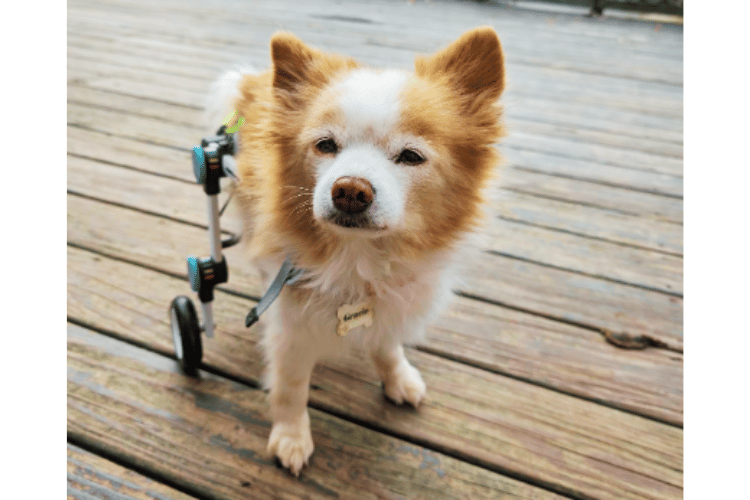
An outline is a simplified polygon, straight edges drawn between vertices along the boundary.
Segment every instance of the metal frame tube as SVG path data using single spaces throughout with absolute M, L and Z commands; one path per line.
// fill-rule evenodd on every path
M 201 302 L 203 316 L 204 322 L 204 332 L 208 338 L 212 338 L 214 334 L 214 324 L 212 310 L 212 302 Z
M 223 258 L 220 234 L 219 216 L 218 195 L 207 195 L 208 199 L 208 212 L 209 236 L 211 247 L 211 256 L 216 263 L 221 262 Z

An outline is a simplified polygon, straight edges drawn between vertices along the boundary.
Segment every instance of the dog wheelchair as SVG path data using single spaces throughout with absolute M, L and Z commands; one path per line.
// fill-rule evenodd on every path
M 192 158 L 193 170 L 198 184 L 202 185 L 207 198 L 208 220 L 208 229 L 211 253 L 209 257 L 187 256 L 188 279 L 191 289 L 198 294 L 203 316 L 203 325 L 199 323 L 198 315 L 192 300 L 188 296 L 181 295 L 174 298 L 169 308 L 176 358 L 184 373 L 194 376 L 200 366 L 203 353 L 201 335 L 203 331 L 209 339 L 214 336 L 214 326 L 212 304 L 214 296 L 214 287 L 228 281 L 228 267 L 222 250 L 240 242 L 240 236 L 232 235 L 228 239 L 221 240 L 220 217 L 231 199 L 231 195 L 223 207 L 219 209 L 220 178 L 227 177 L 240 181 L 234 156 L 238 148 L 236 132 L 230 134 L 224 124 L 215 134 L 203 138 L 200 145 L 193 148 Z M 250 311 L 245 320 L 245 327 L 251 327 L 280 293 L 284 285 L 295 283 L 302 273 L 293 267 L 291 260 L 286 259 L 269 288 L 260 300 Z

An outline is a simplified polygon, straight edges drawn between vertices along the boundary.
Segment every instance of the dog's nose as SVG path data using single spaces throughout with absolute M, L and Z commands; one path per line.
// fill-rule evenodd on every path
M 373 189 L 371 184 L 366 179 L 355 177 L 344 176 L 338 179 L 334 184 L 332 188 L 331 194 L 333 202 L 336 208 L 345 213 L 360 213 L 366 210 L 371 204 L 373 200 Z

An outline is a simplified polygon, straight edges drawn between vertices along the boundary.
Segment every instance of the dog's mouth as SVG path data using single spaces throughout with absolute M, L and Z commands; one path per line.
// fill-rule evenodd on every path
M 386 230 L 386 227 L 375 224 L 369 216 L 364 214 L 349 214 L 338 211 L 332 211 L 324 220 L 337 228 L 342 228 L 348 232 L 355 231 L 360 231 L 377 232 Z

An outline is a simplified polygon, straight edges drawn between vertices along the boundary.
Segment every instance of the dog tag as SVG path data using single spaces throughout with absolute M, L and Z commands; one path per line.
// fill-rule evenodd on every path
M 344 305 L 339 308 L 337 314 L 339 321 L 337 329 L 337 334 L 342 337 L 348 334 L 350 330 L 362 326 L 371 326 L 373 322 L 373 308 L 369 302 L 364 302 L 358 304 Z

